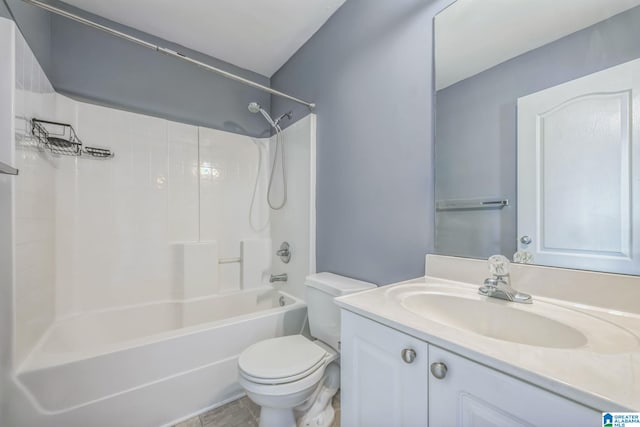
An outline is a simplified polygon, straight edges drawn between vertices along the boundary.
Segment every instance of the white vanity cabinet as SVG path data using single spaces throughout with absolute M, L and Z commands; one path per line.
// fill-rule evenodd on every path
M 342 309 L 341 368 L 341 425 L 345 427 L 425 427 L 428 422 L 427 397 L 429 377 L 428 370 L 428 344 L 417 339 Z
M 440 364 L 447 367 L 445 376 L 440 379 L 431 374 L 429 380 L 428 404 L 429 408 L 429 425 L 436 427 L 489 427 L 569 426 L 594 427 L 603 425 L 601 413 L 530 384 L 437 347 L 429 345 L 429 365 Z
M 342 309 L 342 343 L 341 360 L 342 382 L 342 427 L 389 427 L 394 426 L 469 427 L 570 426 L 601 426 L 601 413 L 545 390 L 470 360 L 348 311 Z M 408 358 L 405 349 L 415 350 L 415 359 Z

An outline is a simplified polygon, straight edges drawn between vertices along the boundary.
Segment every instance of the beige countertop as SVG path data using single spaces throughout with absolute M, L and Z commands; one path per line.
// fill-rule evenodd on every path
M 575 302 L 533 295 L 534 301 L 531 305 L 514 303 L 477 295 L 478 285 L 426 276 L 421 278 L 335 299 L 337 304 L 345 309 L 465 357 L 583 404 L 599 411 L 640 411 L 640 314 L 593 306 Z M 430 318 L 429 314 L 408 310 L 403 302 L 404 296 L 413 293 L 440 291 L 475 300 L 483 304 L 508 304 L 510 309 L 521 310 L 551 318 L 578 330 L 587 338 L 586 342 L 574 348 L 551 348 L 491 338 L 466 329 L 445 324 Z

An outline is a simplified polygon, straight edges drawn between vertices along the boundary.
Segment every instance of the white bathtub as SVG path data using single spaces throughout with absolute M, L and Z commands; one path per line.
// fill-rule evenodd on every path
M 237 355 L 249 345 L 266 338 L 300 333 L 306 312 L 306 304 L 294 297 L 266 287 L 227 295 L 204 298 L 187 302 L 167 302 L 82 314 L 59 320 L 54 324 L 18 371 L 16 379 L 18 385 L 36 408 L 43 426 L 156 426 L 166 424 L 207 408 L 218 405 L 241 395 L 242 391 L 237 382 Z

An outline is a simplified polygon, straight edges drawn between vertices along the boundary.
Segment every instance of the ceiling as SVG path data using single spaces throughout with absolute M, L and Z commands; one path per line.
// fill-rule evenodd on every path
M 108 19 L 198 51 L 265 76 L 270 77 L 315 33 L 346 0 L 193 0 L 63 0 L 69 4 Z
M 592 25 L 630 8 L 640 5 L 640 0 L 459 0 L 437 16 L 435 33 L 436 45 L 436 88 L 441 89 L 492 67 L 509 59 Z

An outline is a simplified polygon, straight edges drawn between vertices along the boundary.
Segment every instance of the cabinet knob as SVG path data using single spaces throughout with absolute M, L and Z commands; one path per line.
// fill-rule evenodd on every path
M 446 364 L 441 362 L 431 363 L 430 369 L 433 376 L 438 379 L 443 379 L 446 375 L 448 370 Z
M 403 361 L 408 364 L 413 363 L 417 355 L 415 350 L 414 350 L 410 348 L 407 348 L 402 350 L 401 355 Z

